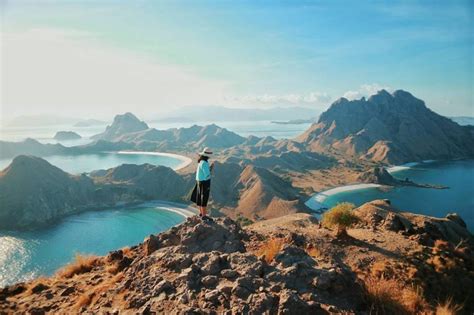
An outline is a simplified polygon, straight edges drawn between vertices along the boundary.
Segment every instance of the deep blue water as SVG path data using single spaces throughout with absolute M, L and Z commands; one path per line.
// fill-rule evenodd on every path
M 409 178 L 411 180 L 418 183 L 425 183 L 445 185 L 451 188 L 442 190 L 411 187 L 398 187 L 388 191 L 382 191 L 377 188 L 371 188 L 354 191 L 342 192 L 328 197 L 323 203 L 330 208 L 340 202 L 346 201 L 353 203 L 357 206 L 369 201 L 377 199 L 390 199 L 393 205 L 399 209 L 422 214 L 439 217 L 444 217 L 447 213 L 456 212 L 464 219 L 471 231 L 474 231 L 474 160 L 442 162 L 422 163 L 409 169 L 396 172 L 391 175 L 401 179 Z
M 139 206 L 130 208 L 120 208 L 86 212 L 68 217 L 52 226 L 32 231 L 16 232 L 0 232 L 0 287 L 17 282 L 34 278 L 43 275 L 51 275 L 59 268 L 74 259 L 76 253 L 104 255 L 113 250 L 128 246 L 137 244 L 150 234 L 156 234 L 182 222 L 184 217 L 176 213 L 149 206 Z

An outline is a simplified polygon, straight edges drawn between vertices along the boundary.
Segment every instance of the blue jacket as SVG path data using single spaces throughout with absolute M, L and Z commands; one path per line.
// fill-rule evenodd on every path
M 206 161 L 203 160 L 199 162 L 196 173 L 196 180 L 199 181 L 205 181 L 210 179 L 211 177 L 211 173 L 209 163 Z

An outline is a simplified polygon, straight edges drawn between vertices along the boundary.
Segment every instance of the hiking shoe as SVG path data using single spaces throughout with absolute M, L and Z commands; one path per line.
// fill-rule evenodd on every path
M 213 222 L 214 220 L 210 217 L 206 215 L 204 216 L 202 216 L 202 220 L 209 222 Z

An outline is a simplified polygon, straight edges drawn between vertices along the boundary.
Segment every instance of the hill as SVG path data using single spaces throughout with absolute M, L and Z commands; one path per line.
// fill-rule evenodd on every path
M 114 119 L 112 124 L 107 126 L 104 132 L 93 136 L 90 138 L 97 140 L 107 140 L 112 141 L 124 134 L 134 132 L 145 130 L 149 128 L 145 122 L 139 120 L 136 116 L 129 112 L 122 115 L 116 115 Z
M 74 176 L 67 173 L 38 157 L 21 155 L 14 158 L 11 164 L 0 173 L 0 229 L 13 229 L 33 228 L 48 224 L 67 215 L 87 210 L 100 209 L 125 203 L 141 202 L 158 199 L 172 201 L 182 200 L 191 186 L 183 178 L 168 167 L 145 164 L 141 165 L 129 165 L 125 164 L 108 170 L 97 171 L 90 177 L 86 175 Z
M 72 140 L 81 139 L 81 136 L 75 132 L 71 131 L 59 131 L 55 134 L 54 139 L 59 140 Z
M 94 202 L 94 185 L 91 179 L 86 176 L 73 176 L 66 173 L 42 159 L 37 157 L 20 155 L 15 158 L 9 166 L 0 173 L 0 228 L 7 229 L 23 228 L 30 226 L 37 226 L 56 219 L 62 216 L 86 209 L 92 206 Z
M 10 286 L 0 290 L 0 308 L 6 312 L 35 313 L 48 312 L 83 313 L 113 313 L 213 314 L 230 312 L 234 314 L 331 314 L 378 313 L 397 314 L 434 313 L 438 303 L 443 304 L 450 299 L 455 303 L 462 304 L 466 313 L 473 311 L 474 276 L 465 270 L 473 270 L 472 237 L 459 220 L 439 219 L 399 212 L 384 201 L 374 201 L 355 210 L 364 223 L 348 230 L 349 237 L 337 239 L 332 231 L 320 227 L 312 216 L 305 214 L 294 214 L 261 222 L 242 228 L 229 218 L 219 218 L 213 223 L 205 223 L 197 217 L 188 218 L 186 222 L 158 235 L 150 235 L 143 243 L 114 251 L 103 257 L 84 257 L 58 271 L 56 275 Z M 464 243 L 454 243 L 461 238 L 465 238 Z
M 319 152 L 329 151 L 331 153 L 373 161 L 394 164 L 432 159 L 449 159 L 474 157 L 474 137 L 469 128 L 457 124 L 450 119 L 437 114 L 427 108 L 424 102 L 416 98 L 406 91 L 398 90 L 391 94 L 383 89 L 369 98 L 351 101 L 342 98 L 333 103 L 328 110 L 321 115 L 317 124 L 312 125 L 306 132 L 296 139 L 306 146 L 308 150 Z
M 228 163 L 215 163 L 215 172 L 211 183 L 212 199 L 212 206 L 218 208 L 222 212 L 234 218 L 241 215 L 254 220 L 272 218 L 296 212 L 308 211 L 309 209 L 304 206 L 303 198 L 298 189 L 294 188 L 289 181 L 286 181 L 270 170 L 252 165 L 239 164 L 227 162 Z
M 42 156 L 58 154 L 66 154 L 68 148 L 60 144 L 45 144 L 41 143 L 33 139 L 29 138 L 25 140 L 20 142 L 14 142 L 0 141 L 0 159 L 12 158 L 18 155 L 29 155 Z

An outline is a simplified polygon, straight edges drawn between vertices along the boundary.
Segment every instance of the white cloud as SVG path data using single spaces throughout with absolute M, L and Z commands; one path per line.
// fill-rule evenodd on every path
M 363 97 L 368 97 L 375 94 L 379 91 L 383 89 L 384 89 L 390 92 L 392 91 L 392 88 L 375 83 L 371 84 L 364 84 L 360 86 L 358 90 L 351 90 L 344 93 L 343 96 L 344 97 L 350 100 L 359 99 Z
M 202 104 L 213 104 L 221 102 L 228 93 L 228 83 L 204 78 L 179 66 L 159 64 L 147 58 L 135 55 L 122 50 L 101 46 L 96 39 L 87 33 L 54 29 L 35 29 L 19 33 L 2 33 L 2 64 L 0 90 L 2 116 L 13 116 L 26 114 L 49 113 L 95 117 L 97 114 L 108 117 L 119 112 L 132 111 L 140 115 L 147 115 L 185 105 Z
M 307 94 L 298 94 L 296 93 L 280 95 L 265 94 L 261 95 L 253 95 L 241 96 L 227 97 L 227 101 L 231 103 L 235 103 L 243 105 L 273 105 L 271 106 L 280 105 L 301 105 L 305 106 L 308 105 L 323 106 L 328 105 L 332 98 L 326 93 L 318 92 L 311 92 Z

